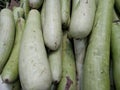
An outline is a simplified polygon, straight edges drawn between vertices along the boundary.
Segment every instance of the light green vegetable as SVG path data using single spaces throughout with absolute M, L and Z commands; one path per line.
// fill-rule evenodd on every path
M 13 48 L 10 56 L 7 63 L 4 68 L 1 75 L 3 81 L 9 83 L 16 81 L 18 77 L 18 66 L 19 52 L 21 40 L 24 29 L 25 21 L 23 18 L 19 18 L 16 24 L 16 34 L 14 46 Z
M 81 0 L 72 0 L 72 10 L 73 12 L 75 8 L 77 8 Z
M 75 1 L 73 0 L 73 6 L 74 6 L 72 10 L 72 14 L 71 19 L 69 30 L 69 36 L 71 36 L 73 38 L 80 38 L 80 39 L 84 38 L 88 36 L 92 29 L 95 15 L 96 7 L 95 0 L 75 0 Z
M 61 81 L 62 69 L 62 44 L 57 50 L 53 51 L 50 52 L 48 56 L 51 69 L 52 76 L 53 80 L 53 83 L 59 83 L 60 79 Z
M 82 83 L 83 77 L 83 64 L 85 56 L 86 49 L 87 43 L 87 38 L 83 38 L 85 39 L 76 39 L 78 40 L 74 39 L 74 47 L 75 55 L 76 63 L 77 77 L 77 90 L 82 90 L 82 86 L 83 82 Z
M 95 18 L 94 26 L 90 37 L 89 44 L 87 48 L 87 50 L 84 64 L 83 79 L 83 90 L 110 90 L 110 79 L 109 72 L 110 50 L 110 38 L 112 26 L 113 14 L 113 10 L 114 0 L 99 0 L 98 6 Z
M 1 74 L 2 70 L 8 59 L 12 49 L 15 35 L 15 26 L 14 19 L 12 11 L 6 8 L 1 10 L 0 19 L 0 25 L 1 23 L 0 30 L 1 28 L 0 33 L 0 72 Z
M 39 11 L 35 9 L 33 9 L 29 12 L 28 17 L 28 18 L 26 22 L 25 28 L 22 39 L 21 43 L 19 59 L 19 72 L 20 80 L 23 90 L 48 90 L 50 87 L 52 81 L 52 77 L 48 60 L 46 52 L 45 47 L 43 40 L 42 32 L 41 28 L 40 15 Z
M 120 73 L 120 44 L 119 46 L 120 38 L 120 23 L 113 23 L 112 28 L 111 41 L 111 50 L 112 54 L 111 52 L 112 59 L 113 71 L 113 75 L 115 84 L 116 90 L 120 90 L 120 79 L 119 81 Z
M 62 77 L 60 82 L 58 86 L 58 89 L 56 90 L 77 90 L 76 85 L 77 81 L 76 76 L 76 72 L 75 61 L 75 57 L 74 57 L 72 45 L 70 41 L 67 37 L 67 36 L 66 32 L 63 37 L 62 48 Z
M 45 11 L 45 23 L 43 31 L 44 41 L 46 46 L 51 50 L 57 50 L 59 47 L 61 43 L 62 35 L 61 19 L 61 15 L 60 4 L 60 0 L 46 0 L 45 7 L 46 8 Z

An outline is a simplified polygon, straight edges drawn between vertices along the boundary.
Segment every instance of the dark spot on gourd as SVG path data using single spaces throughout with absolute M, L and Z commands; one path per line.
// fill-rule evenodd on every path
M 73 83 L 73 82 L 68 75 L 67 77 L 66 75 L 67 82 L 66 83 L 65 90 L 69 90 L 70 88 Z
M 59 83 L 56 79 L 56 81 L 54 81 L 54 85 L 57 85 Z
M 5 82 L 8 83 L 9 83 L 9 79 L 5 79 Z
M 55 49 L 57 46 L 57 42 L 55 42 Z

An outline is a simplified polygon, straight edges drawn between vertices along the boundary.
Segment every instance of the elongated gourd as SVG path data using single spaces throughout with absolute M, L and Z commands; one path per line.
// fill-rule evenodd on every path
M 72 45 L 69 39 L 68 40 L 67 35 L 68 34 L 64 33 L 62 45 L 62 77 L 60 82 L 58 86 L 58 89 L 56 90 L 77 90 L 76 87 L 76 80 L 77 82 L 76 75 L 76 71 L 75 62 L 75 58 L 73 52 Z
M 28 17 L 28 18 L 26 22 L 25 28 L 22 39 L 21 44 L 20 50 L 19 63 L 19 72 L 20 80 L 23 90 L 48 90 L 50 87 L 52 80 L 52 78 L 49 64 L 43 40 L 42 31 L 41 29 L 40 14 L 38 10 L 33 9 L 29 12 Z
M 83 82 L 82 84 L 83 76 L 83 64 L 85 56 L 86 49 L 87 45 L 87 38 L 83 38 L 85 39 L 77 39 L 79 40 L 74 39 L 74 47 L 75 55 L 76 63 L 77 77 L 77 90 L 82 90 L 82 86 Z
M 19 52 L 21 40 L 24 29 L 25 21 L 23 18 L 19 18 L 17 21 L 16 28 L 16 35 L 13 49 L 12 50 L 12 51 L 7 63 L 4 68 L 1 75 L 3 81 L 9 83 L 11 83 L 17 80 L 18 76 L 18 66 Z
M 0 30 L 1 28 L 0 33 L 0 74 L 2 70 L 8 59 L 13 46 L 14 39 L 15 35 L 15 26 L 14 19 L 12 11 L 6 8 L 1 10 L 0 19 L 0 24 L 1 24 L 0 28 L 1 26 Z
M 112 60 L 113 72 L 113 76 L 116 89 L 116 90 L 120 90 L 120 79 L 119 81 L 120 73 L 120 69 L 119 71 L 120 67 L 120 44 L 119 46 L 120 38 L 120 23 L 113 23 L 112 28 L 111 41 L 111 52 Z
M 60 4 L 60 0 L 46 0 L 45 7 L 46 8 L 45 11 L 45 24 L 43 29 L 43 33 L 45 44 L 49 49 L 53 50 L 57 50 L 59 47 L 61 43 L 62 34 L 61 21 L 61 15 Z
M 54 82 L 56 84 L 57 82 L 58 84 L 61 79 L 62 71 L 62 44 L 57 50 L 53 51 L 50 52 L 48 56 L 51 70 L 53 80 L 53 84 Z
M 84 65 L 83 78 L 83 90 L 110 90 L 110 80 L 109 71 L 110 49 L 110 38 L 112 26 L 113 14 L 113 10 L 114 0 L 99 0 L 97 11 L 96 13 L 94 26 L 92 31 L 86 53 Z
M 71 36 L 73 38 L 81 38 L 79 39 L 87 37 L 91 31 L 93 26 L 94 19 L 96 8 L 95 0 L 79 0 L 77 4 L 75 4 L 77 6 L 73 6 L 76 8 L 73 8 L 72 13 L 70 25 L 69 30 L 69 36 Z M 74 3 L 74 1 L 75 0 L 73 0 L 73 5 Z

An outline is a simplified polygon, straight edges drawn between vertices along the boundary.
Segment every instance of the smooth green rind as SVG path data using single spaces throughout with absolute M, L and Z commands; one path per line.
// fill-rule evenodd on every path
M 76 71 L 75 62 L 75 58 L 73 52 L 72 45 L 68 38 L 67 39 L 67 35 L 66 33 L 63 37 L 62 48 L 62 77 L 60 82 L 58 86 L 58 89 L 56 90 L 76 90 L 76 80 L 77 82 L 76 75 Z
M 15 26 L 14 19 L 12 11 L 11 11 L 8 9 L 3 9 L 1 10 L 0 19 L 1 28 L 0 33 L 0 72 L 1 74 L 2 70 L 8 59 L 12 49 L 15 35 Z
M 28 15 L 28 14 L 30 10 L 29 1 L 27 0 L 20 0 L 20 4 L 21 4 L 24 11 L 24 16 L 26 20 Z
M 16 25 L 16 34 L 14 46 L 10 56 L 6 65 L 5 66 L 1 75 L 3 81 L 9 83 L 14 82 L 18 77 L 18 66 L 19 52 L 21 40 L 24 29 L 25 21 L 23 18 L 19 18 Z
M 96 9 L 96 7 L 95 0 L 75 0 L 75 1 L 73 0 L 73 4 L 72 5 L 74 6 L 72 10 L 71 20 L 69 28 L 69 35 L 71 38 L 78 39 L 82 39 L 86 37 L 90 34 L 91 31 L 93 26 L 94 20 Z
M 116 90 L 120 90 L 120 79 L 119 81 L 120 73 L 120 44 L 119 46 L 120 38 L 120 22 L 119 24 L 117 23 L 113 23 L 112 28 L 111 41 L 111 52 L 112 60 L 113 64 L 112 62 L 113 68 L 113 75 L 115 84 Z
M 43 32 L 44 41 L 46 46 L 47 47 L 51 50 L 56 50 L 60 47 L 62 36 L 62 27 L 61 23 L 62 25 L 61 18 L 61 13 L 60 4 L 60 0 L 46 0 L 45 5 L 45 20 Z
M 89 43 L 87 50 L 84 64 L 83 79 L 83 90 L 110 90 L 110 82 L 109 71 L 110 49 L 110 38 L 112 26 L 113 14 L 113 9 L 114 1 L 112 0 L 99 0 L 97 12 L 96 13 L 94 26 L 92 31 Z
M 29 12 L 28 17 L 28 18 L 25 25 L 25 28 L 21 42 L 20 50 L 19 61 L 19 73 L 21 85 L 23 89 L 24 90 L 49 90 L 52 80 L 52 78 L 49 63 L 47 56 L 47 55 L 44 43 L 43 38 L 41 27 L 41 23 L 40 14 L 38 10 L 34 9 L 33 9 Z

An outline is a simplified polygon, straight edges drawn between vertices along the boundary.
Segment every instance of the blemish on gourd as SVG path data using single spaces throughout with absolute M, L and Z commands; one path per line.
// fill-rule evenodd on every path
M 55 49 L 57 47 L 57 43 L 55 41 Z
M 70 88 L 73 83 L 73 82 L 68 75 L 67 77 L 66 75 L 67 82 L 66 83 L 65 90 L 69 90 Z
M 5 82 L 8 83 L 10 81 L 7 79 L 5 79 Z

